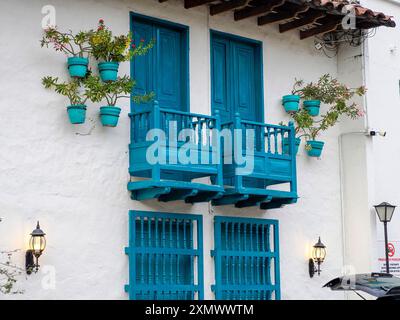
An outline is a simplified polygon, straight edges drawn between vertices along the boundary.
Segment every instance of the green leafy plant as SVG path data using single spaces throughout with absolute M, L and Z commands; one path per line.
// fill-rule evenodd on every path
M 91 52 L 91 48 L 89 44 L 89 40 L 92 36 L 94 30 L 86 31 L 81 31 L 75 34 L 70 30 L 66 32 L 62 32 L 57 29 L 57 27 L 49 27 L 44 30 L 44 35 L 41 41 L 41 45 L 42 47 L 46 46 L 47 48 L 52 45 L 55 50 L 72 56 L 81 57 L 88 56 Z
M 86 90 L 85 93 L 92 102 L 101 102 L 104 98 L 109 106 L 115 106 L 118 100 L 122 98 L 131 98 L 129 95 L 132 91 L 136 84 L 137 83 L 128 76 L 120 77 L 114 82 L 102 82 L 98 76 L 89 76 L 85 81 L 85 86 Z M 138 95 L 131 97 L 135 103 L 145 103 L 151 101 L 154 96 L 153 92 L 145 95 Z
M 300 95 L 301 98 L 305 100 L 319 100 L 326 104 L 334 104 L 339 101 L 348 101 L 355 95 L 361 96 L 365 94 L 366 90 L 363 86 L 356 88 L 350 88 L 344 84 L 340 83 L 337 79 L 328 74 L 325 74 L 320 77 L 316 83 L 311 82 L 304 85 L 304 81 L 295 79 L 295 83 L 293 87 L 292 93 Z
M 13 254 L 20 250 L 14 250 L 12 251 L 0 251 L 0 293 L 7 295 L 8 294 L 21 294 L 24 292 L 21 290 L 15 289 L 15 285 L 17 282 L 17 277 L 22 274 L 23 270 L 16 265 L 12 263 L 12 258 Z
M 291 115 L 296 125 L 296 135 L 301 133 L 300 137 L 304 136 L 314 141 L 320 133 L 329 129 L 337 124 L 341 117 L 347 117 L 353 119 L 357 119 L 365 114 L 356 103 L 351 101 L 355 96 L 363 96 L 367 90 L 362 86 L 355 88 L 350 88 L 344 84 L 340 83 L 337 79 L 333 78 L 327 73 L 319 78 L 316 84 L 311 82 L 305 85 L 303 80 L 296 79 L 292 93 L 300 95 L 303 99 L 310 100 L 319 100 L 329 106 L 329 109 L 317 119 L 311 116 L 306 109 L 302 108 L 298 112 Z
M 0 251 L 0 293 L 5 294 L 3 295 L 10 294 L 22 294 L 24 291 L 13 288 L 17 282 L 17 277 L 22 274 L 23 270 L 16 265 L 12 263 L 12 255 L 20 250 L 13 250 L 11 251 Z M 0 222 L 3 220 L 0 218 Z
M 106 61 L 121 62 L 130 60 L 132 57 L 144 55 L 154 46 L 154 40 L 150 41 L 146 44 L 144 39 L 141 39 L 140 43 L 137 47 L 133 42 L 132 36 L 131 32 L 125 35 L 113 36 L 112 32 L 105 24 L 103 19 L 100 19 L 98 28 L 90 35 L 89 42 L 92 50 L 92 54 L 97 60 Z
M 57 93 L 66 97 L 69 99 L 71 105 L 84 105 L 88 99 L 88 93 L 82 87 L 86 80 L 78 79 L 72 79 L 69 81 L 65 81 L 61 82 L 57 77 L 45 76 L 47 77 L 42 78 L 42 82 L 43 86 L 47 89 L 53 89 Z

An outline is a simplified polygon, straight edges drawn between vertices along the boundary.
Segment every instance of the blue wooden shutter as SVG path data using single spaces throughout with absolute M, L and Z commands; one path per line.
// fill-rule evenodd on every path
M 230 54 L 230 44 L 228 40 L 217 37 L 213 37 L 212 48 L 211 68 L 212 84 L 212 106 L 213 112 L 219 109 L 222 122 L 230 121 L 232 113 L 234 112 L 233 107 L 230 88 L 232 79 L 231 77 Z
M 181 75 L 182 77 L 181 64 L 182 62 L 181 57 L 181 33 L 167 28 L 157 27 L 157 36 L 156 40 L 157 44 L 157 67 L 158 73 L 156 89 L 156 97 L 161 107 L 175 109 L 184 111 L 183 105 L 184 103 L 181 92 L 182 82 Z
M 134 211 L 130 211 L 130 234 L 129 247 L 125 249 L 129 257 L 129 284 L 126 288 L 131 300 L 191 300 L 204 298 L 203 285 L 203 261 L 202 216 L 191 215 Z
M 155 98 L 161 107 L 184 111 L 188 111 L 188 61 L 187 31 L 176 26 L 150 19 L 138 18 L 134 16 L 132 26 L 135 43 L 138 46 L 143 38 L 146 42 L 155 39 L 155 45 L 147 55 L 134 58 L 131 65 L 131 75 L 137 81 L 137 85 L 132 94 L 142 94 L 151 92 L 155 92 Z M 144 105 L 138 106 L 133 105 L 133 108 L 140 110 L 149 106 Z
M 155 87 L 154 82 L 154 75 L 156 71 L 155 62 L 156 61 L 154 48 L 149 51 L 147 55 L 137 57 L 131 60 L 131 77 L 136 81 L 136 85 L 133 91 L 133 95 L 142 95 L 154 91 Z M 132 26 L 134 31 L 133 34 L 135 46 L 139 46 L 142 39 L 148 41 L 155 38 L 154 29 L 151 24 L 134 21 Z M 146 107 L 142 105 L 141 107 Z
M 233 300 L 263 300 L 280 299 L 279 242 L 279 238 L 278 221 L 274 220 L 215 216 L 214 227 L 215 248 L 213 254 L 215 261 L 215 285 L 212 287 L 215 293 L 216 299 Z
M 257 119 L 257 115 L 255 95 L 256 95 L 255 76 L 255 52 L 254 47 L 238 42 L 232 42 L 233 66 L 233 86 L 234 106 L 234 110 L 240 113 L 242 120 L 260 121 L 260 118 Z
M 248 43 L 231 36 L 213 32 L 211 46 L 211 59 L 212 109 L 220 111 L 222 122 L 232 121 L 235 113 L 240 113 L 242 119 L 246 120 L 262 122 L 263 117 L 262 86 L 262 71 L 261 52 L 260 45 L 253 42 Z

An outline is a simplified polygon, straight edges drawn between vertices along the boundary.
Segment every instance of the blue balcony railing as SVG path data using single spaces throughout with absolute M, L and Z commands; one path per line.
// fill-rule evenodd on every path
M 286 204 L 295 203 L 297 200 L 297 189 L 295 143 L 295 130 L 292 122 L 287 126 L 274 125 L 242 120 L 239 114 L 235 114 L 234 121 L 222 124 L 222 129 L 227 129 L 233 132 L 236 131 L 242 135 L 242 148 L 225 148 L 225 140 L 222 146 L 224 158 L 228 152 L 230 156 L 235 157 L 235 152 L 241 152 L 242 157 L 248 156 L 249 148 L 247 139 L 249 134 L 250 129 L 254 135 L 253 142 L 253 163 L 252 170 L 240 173 L 240 170 L 243 166 L 234 161 L 230 164 L 224 164 L 223 169 L 225 192 L 222 198 L 213 200 L 213 205 L 235 204 L 236 207 L 260 206 L 263 209 L 269 209 L 278 208 Z M 284 147 L 284 140 L 288 141 L 288 151 Z M 272 189 L 271 187 L 277 185 L 281 185 L 280 189 Z
M 129 172 L 133 180 L 127 184 L 134 200 L 156 199 L 163 201 L 183 200 L 188 203 L 212 201 L 213 205 L 233 204 L 237 207 L 259 206 L 263 209 L 278 208 L 286 204 L 295 203 L 297 199 L 295 140 L 295 132 L 293 124 L 286 126 L 274 125 L 242 120 L 239 114 L 235 114 L 234 121 L 221 125 L 218 112 L 212 116 L 179 111 L 160 107 L 156 101 L 151 110 L 130 113 L 131 123 L 131 135 Z M 240 158 L 249 159 L 244 162 L 236 161 Z M 225 133 L 229 136 L 232 143 L 228 143 Z
M 206 202 L 221 197 L 224 191 L 222 183 L 222 162 L 216 160 L 220 155 L 219 140 L 216 135 L 220 129 L 220 121 L 218 116 L 210 116 L 162 108 L 156 102 L 151 110 L 130 114 L 131 122 L 130 164 L 129 169 L 131 177 L 145 178 L 145 180 L 129 182 L 128 188 L 132 193 L 132 198 L 136 200 L 145 200 L 153 198 L 163 201 L 184 200 L 189 203 Z M 186 129 L 190 129 L 189 134 L 193 135 L 191 144 L 187 144 L 189 137 L 184 141 L 177 139 L 177 134 L 182 133 Z M 148 139 L 151 129 L 158 129 L 159 137 L 154 139 Z M 207 183 L 207 181 L 196 182 L 192 180 L 209 177 L 215 183 Z M 155 140 L 157 144 L 157 149 L 154 153 L 155 148 Z M 192 154 L 189 160 L 186 154 Z

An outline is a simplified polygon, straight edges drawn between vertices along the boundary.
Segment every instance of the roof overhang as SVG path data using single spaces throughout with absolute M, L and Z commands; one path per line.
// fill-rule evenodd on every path
M 353 29 L 361 30 L 374 28 L 382 26 L 391 27 L 395 27 L 395 23 L 392 17 L 380 12 L 376 12 L 357 4 L 352 4 L 347 1 L 313 0 L 184 0 L 184 7 L 188 9 L 204 5 L 209 6 L 210 15 L 214 16 L 226 12 L 233 12 L 234 21 L 238 21 L 253 17 L 257 17 L 257 25 L 262 26 L 274 23 L 279 23 L 279 30 L 281 33 L 296 29 L 299 30 L 300 39 L 305 39 L 314 36 L 324 34 L 335 31 L 343 31 L 348 26 L 341 22 L 352 16 L 355 22 Z M 169 0 L 159 0 L 159 2 L 166 2 Z

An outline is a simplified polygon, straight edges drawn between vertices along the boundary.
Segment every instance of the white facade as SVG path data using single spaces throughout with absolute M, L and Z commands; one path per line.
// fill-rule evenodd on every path
M 122 102 L 123 111 L 117 128 L 103 128 L 98 119 L 98 105 L 89 105 L 86 125 L 72 126 L 67 119 L 65 99 L 43 88 L 39 79 L 46 75 L 67 76 L 64 56 L 49 49 L 41 49 L 39 41 L 42 36 L 42 8 L 50 3 L 44 0 L 14 1 L 1 0 L 0 27 L 2 31 L 0 50 L 2 61 L 0 84 L 1 120 L 0 131 L 0 218 L 0 250 L 22 249 L 15 256 L 15 261 L 22 267 L 30 233 L 38 219 L 47 235 L 48 246 L 40 261 L 42 268 L 37 274 L 20 277 L 18 285 L 26 293 L 10 298 L 31 299 L 128 299 L 123 287 L 128 281 L 128 257 L 123 253 L 128 241 L 128 211 L 133 209 L 154 211 L 202 214 L 204 219 L 204 275 L 206 300 L 215 298 L 210 287 L 214 282 L 214 263 L 209 253 L 213 246 L 213 215 L 222 215 L 278 219 L 280 224 L 281 274 L 282 299 L 344 299 L 346 295 L 321 288 L 323 284 L 342 273 L 343 264 L 353 264 L 358 272 L 371 272 L 377 269 L 376 220 L 370 205 L 383 201 L 400 204 L 397 183 L 400 148 L 397 143 L 400 131 L 397 125 L 399 97 L 400 49 L 398 29 L 379 28 L 375 37 L 369 40 L 365 56 L 359 56 L 362 48 L 342 49 L 337 57 L 331 59 L 315 49 L 313 39 L 299 40 L 297 31 L 279 34 L 276 25 L 258 27 L 253 18 L 235 23 L 230 13 L 210 18 L 206 6 L 185 10 L 181 0 L 160 3 L 156 0 L 92 0 L 50 1 L 56 10 L 56 23 L 60 28 L 76 30 L 94 28 L 99 18 L 103 18 L 116 34 L 129 31 L 129 12 L 135 12 L 189 26 L 190 46 L 190 110 L 210 115 L 210 28 L 262 41 L 263 46 L 265 122 L 276 123 L 289 120 L 281 105 L 281 96 L 290 92 L 295 77 L 313 81 L 326 72 L 352 85 L 366 84 L 369 90 L 363 106 L 367 106 L 368 121 L 345 122 L 322 135 L 326 146 L 321 160 L 308 158 L 302 145 L 297 160 L 299 203 L 276 210 L 237 209 L 232 206 L 212 207 L 206 203 L 191 205 L 181 203 L 139 202 L 131 200 L 126 187 L 128 181 L 129 101 Z M 308 272 L 309 251 L 320 235 L 327 248 L 327 256 L 321 275 L 310 279 Z M 385 1 L 369 0 L 365 5 L 379 11 L 396 15 L 400 8 L 397 4 Z M 366 130 L 367 126 L 389 132 L 386 138 L 370 138 L 363 135 L 339 136 L 343 133 Z M 400 217 L 395 217 L 388 232 L 400 226 Z M 129 63 L 124 63 L 119 72 L 129 74 Z

